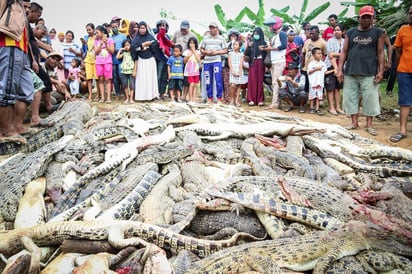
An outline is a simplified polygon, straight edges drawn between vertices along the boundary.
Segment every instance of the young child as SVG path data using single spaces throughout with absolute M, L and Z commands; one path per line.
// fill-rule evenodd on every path
M 316 113 L 319 115 L 323 114 L 319 108 L 321 99 L 323 101 L 324 78 L 326 70 L 327 70 L 326 65 L 323 61 L 323 55 L 321 49 L 316 47 L 311 50 L 312 58 L 313 58 L 308 65 L 308 70 L 307 68 L 308 73 L 309 83 L 309 95 L 310 109 L 310 113 Z
M 196 37 L 190 37 L 188 41 L 188 49 L 183 52 L 185 66 L 184 71 L 184 76 L 186 76 L 188 80 L 189 86 L 189 102 L 195 102 L 195 97 L 197 85 L 199 84 L 200 80 L 200 68 L 201 56 L 200 52 L 198 48 L 198 42 Z
M 236 40 L 232 42 L 232 50 L 229 54 L 228 58 L 229 72 L 229 81 L 230 85 L 229 98 L 229 104 L 233 104 L 238 107 L 240 106 L 239 97 L 241 86 L 244 82 L 243 64 L 244 60 L 243 55 L 240 51 L 242 45 L 241 41 Z
M 135 79 L 132 74 L 134 69 L 135 62 L 132 58 L 130 50 L 131 48 L 131 43 L 129 40 L 125 40 L 122 45 L 122 47 L 118 52 L 116 58 L 122 61 L 120 66 L 121 70 L 120 78 L 122 86 L 125 92 L 125 99 L 124 103 L 130 103 L 134 102 L 134 93 Z
M 99 102 L 104 102 L 104 93 L 106 89 L 106 103 L 111 103 L 111 83 L 113 66 L 112 65 L 112 55 L 114 52 L 114 41 L 112 38 L 108 38 L 108 34 L 106 29 L 100 25 L 96 27 L 96 38 L 94 43 L 94 47 L 96 56 L 96 63 L 95 61 L 96 69 L 96 75 L 98 78 L 98 83 L 100 94 L 100 98 Z
M 183 89 L 184 66 L 184 59 L 182 56 L 182 45 L 176 45 L 173 49 L 173 56 L 170 57 L 167 62 L 167 66 L 169 83 L 168 87 L 169 87 L 170 96 L 172 101 L 174 101 L 176 95 L 176 101 L 181 103 L 180 96 Z
M 73 96 L 77 96 L 79 94 L 80 86 L 80 81 L 81 81 L 80 77 L 81 71 L 81 67 L 80 69 L 81 62 L 79 59 L 75 58 L 71 61 L 71 67 L 69 68 L 68 81 L 71 95 Z

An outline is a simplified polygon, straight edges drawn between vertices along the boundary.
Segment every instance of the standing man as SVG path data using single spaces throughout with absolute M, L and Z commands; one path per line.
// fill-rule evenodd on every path
M 363 99 L 362 113 L 366 116 L 366 131 L 372 135 L 377 136 L 377 131 L 372 125 L 372 118 L 380 114 L 379 91 L 378 87 L 383 78 L 384 66 L 385 61 L 384 56 L 384 39 L 383 30 L 373 26 L 373 17 L 375 12 L 372 6 L 367 5 L 362 7 L 359 12 L 359 26 L 352 28 L 348 31 L 343 46 L 337 73 L 337 77 L 341 83 L 345 74 L 344 84 L 343 105 L 345 113 L 351 116 L 352 123 L 346 129 L 357 129 L 359 125 L 359 93 Z M 346 60 L 345 71 L 342 70 Z
M 337 24 L 337 16 L 336 14 L 332 14 L 328 16 L 329 27 L 325 29 L 322 35 L 322 38 L 326 41 L 327 41 L 331 38 L 334 37 L 334 29 Z
M 274 16 L 266 20 L 264 24 L 269 26 L 270 32 L 275 35 L 269 40 L 269 46 L 265 48 L 266 54 L 270 54 L 271 62 L 272 64 L 270 69 L 272 80 L 272 101 L 268 109 L 279 109 L 279 95 L 278 93 L 279 87 L 277 83 L 277 79 L 282 75 L 286 66 L 286 50 L 288 42 L 286 32 L 281 31 L 283 21 L 280 17 Z
M 120 18 L 116 17 L 115 16 L 111 22 L 111 30 L 112 32 L 111 37 L 114 41 L 114 52 L 112 55 L 112 61 L 113 67 L 112 78 L 113 84 L 115 91 L 115 96 L 119 99 L 120 99 L 121 91 L 121 84 L 120 80 L 121 68 L 120 69 L 121 60 L 120 60 L 116 58 L 117 54 L 118 51 L 123 47 L 123 43 L 126 39 L 125 35 L 121 33 L 119 33 L 119 26 Z
M 14 139 L 13 136 L 18 137 L 18 134 L 24 133 L 25 129 L 23 123 L 24 116 L 27 104 L 30 104 L 33 98 L 34 89 L 28 56 L 28 44 L 27 27 L 24 7 L 20 1 L 15 0 L 11 5 L 15 5 L 16 8 L 11 10 L 11 15 L 19 19 L 14 23 L 19 24 L 18 29 L 23 31 L 16 32 L 9 27 L 3 26 L 0 27 L 0 64 L 2 64 L 0 67 L 0 139 L 6 139 L 10 141 L 19 140 L 19 138 Z M 0 1 L 0 11 L 3 15 L 7 7 L 7 1 Z
M 390 137 L 390 141 L 395 143 L 407 137 L 407 122 L 412 103 L 412 57 L 411 53 L 412 49 L 412 6 L 408 10 L 409 24 L 401 27 L 397 33 L 394 45 L 396 54 L 395 59 L 398 75 L 398 84 L 399 94 L 398 103 L 400 107 L 400 129 L 398 133 Z
M 176 31 L 173 35 L 172 42 L 176 45 L 178 44 L 182 46 L 183 52 L 185 52 L 188 48 L 188 42 L 189 38 L 193 37 L 197 38 L 196 37 L 190 30 L 190 23 L 185 20 L 181 22 L 180 26 L 180 30 Z M 183 87 L 183 92 L 182 96 L 183 100 L 185 100 L 187 96 L 189 88 L 189 83 L 187 79 L 187 76 L 184 76 L 183 83 L 184 89 Z
M 200 46 L 200 51 L 204 58 L 204 64 L 202 77 L 202 81 L 205 81 L 206 92 L 207 94 L 208 102 L 212 102 L 216 95 L 217 102 L 221 102 L 223 94 L 222 62 L 222 55 L 227 54 L 227 47 L 225 39 L 219 33 L 218 26 L 216 22 L 211 22 L 209 25 L 209 34 L 205 35 Z

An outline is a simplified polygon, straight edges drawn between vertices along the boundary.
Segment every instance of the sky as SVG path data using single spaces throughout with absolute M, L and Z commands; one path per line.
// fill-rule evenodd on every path
M 65 32 L 71 29 L 75 34 L 75 41 L 79 43 L 79 38 L 86 34 L 85 25 L 90 22 L 95 24 L 96 26 L 109 21 L 115 16 L 132 20 L 139 21 L 143 20 L 153 27 L 155 26 L 157 20 L 161 19 L 160 13 L 162 9 L 168 11 L 177 19 L 167 18 L 170 28 L 169 33 L 173 34 L 174 31 L 178 30 L 182 20 L 188 20 L 195 31 L 202 34 L 207 28 L 210 21 L 215 21 L 220 25 L 214 9 L 214 5 L 219 4 L 225 13 L 227 19 L 234 19 L 245 6 L 249 7 L 252 11 L 257 12 L 258 8 L 258 0 L 225 0 L 215 1 L 205 0 L 201 1 L 193 0 L 177 0 L 173 1 L 169 0 L 140 1 L 122 0 L 72 0 L 68 1 L 52 0 L 32 0 L 43 6 L 43 16 L 49 29 L 54 28 L 59 32 Z M 271 16 L 270 8 L 275 8 L 279 9 L 290 5 L 290 14 L 300 12 L 300 10 L 303 0 L 288 1 L 264 0 L 266 17 Z M 311 23 L 314 24 L 325 21 L 329 14 L 334 13 L 338 14 L 343 8 L 338 1 L 330 0 L 331 6 Z M 307 11 L 310 11 L 326 1 L 310 0 Z

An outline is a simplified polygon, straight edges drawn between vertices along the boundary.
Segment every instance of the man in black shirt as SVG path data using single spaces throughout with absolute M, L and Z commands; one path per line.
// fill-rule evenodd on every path
M 383 80 L 384 64 L 384 42 L 385 36 L 382 29 L 376 28 L 373 25 L 374 10 L 372 6 L 362 6 L 359 12 L 359 26 L 353 28 L 348 31 L 342 48 L 337 77 L 342 83 L 344 74 L 343 101 L 343 105 L 345 113 L 351 116 L 352 123 L 346 129 L 357 129 L 359 125 L 359 102 L 360 98 L 359 93 L 362 97 L 362 112 L 366 118 L 366 131 L 372 135 L 377 135 L 377 131 L 372 125 L 372 118 L 380 114 L 379 91 L 379 83 Z M 345 63 L 345 70 L 341 71 Z

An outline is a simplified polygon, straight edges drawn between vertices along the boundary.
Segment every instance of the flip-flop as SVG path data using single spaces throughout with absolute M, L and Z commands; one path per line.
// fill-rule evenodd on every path
M 8 143 L 10 142 L 22 144 L 27 144 L 27 142 L 26 138 L 20 135 L 20 134 L 16 134 L 11 136 L 6 136 L 0 137 L 0 143 Z
M 378 134 L 377 130 L 375 128 L 371 127 L 367 128 L 364 129 L 370 134 L 374 136 L 377 136 Z
M 396 133 L 396 134 L 391 136 L 389 139 L 391 142 L 396 143 L 403 139 L 407 137 L 407 135 L 399 132 L 400 133 Z
M 30 127 L 37 128 L 35 127 L 40 128 L 38 127 L 42 128 L 46 128 L 51 127 L 55 125 L 55 122 L 51 120 L 41 119 L 39 123 L 34 125 L 30 125 L 32 126 Z
M 354 130 L 358 128 L 358 127 L 352 124 L 347 126 L 346 125 L 345 129 L 350 130 Z
M 21 133 L 21 135 L 31 135 L 35 134 L 39 132 L 39 129 L 34 128 L 32 127 L 28 127 L 26 131 Z

